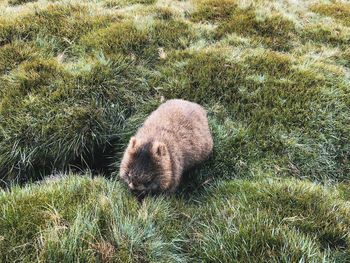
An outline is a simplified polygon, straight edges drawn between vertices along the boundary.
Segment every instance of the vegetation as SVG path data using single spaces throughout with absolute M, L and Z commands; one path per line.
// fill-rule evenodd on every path
M 233 260 L 259 262 L 286 262 L 303 261 L 310 262 L 345 262 L 349 260 L 349 234 L 350 229 L 349 208 L 349 187 L 345 187 L 340 190 L 333 186 L 323 186 L 313 183 L 292 179 L 256 178 L 248 180 L 240 179 L 213 184 L 206 189 L 192 193 L 190 199 L 185 199 L 180 196 L 166 197 L 148 197 L 140 204 L 119 182 L 98 178 L 92 179 L 88 177 L 69 176 L 65 178 L 24 187 L 13 187 L 11 192 L 2 192 L 0 198 L 2 205 L 2 214 L 0 222 L 0 244 L 2 261 L 9 262 L 16 260 L 30 262 L 36 260 L 44 262 L 51 261 L 59 261 L 70 262 L 80 260 L 87 262 L 185 262 L 189 261 L 208 262 L 218 261 L 229 262 Z
M 317 262 L 350 262 L 350 187 L 349 183 L 350 161 L 350 48 L 350 5 L 344 1 L 270 1 L 210 0 L 162 1 L 146 0 L 66 1 L 6 1 L 0 1 L 0 183 L 0 262 L 49 262 Z M 115 177 L 122 152 L 130 137 L 148 114 L 165 99 L 182 98 L 200 103 L 207 109 L 215 144 L 213 155 L 204 165 L 186 175 L 186 179 L 176 196 L 147 197 L 141 204 Z
M 19 5 L 31 2 L 35 2 L 37 0 L 10 0 L 8 1 L 9 5 L 14 5 L 12 6 L 16 5 Z

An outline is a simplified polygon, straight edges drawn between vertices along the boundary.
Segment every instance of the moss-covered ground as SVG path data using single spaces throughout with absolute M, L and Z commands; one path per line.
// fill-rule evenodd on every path
M 349 1 L 283 0 L 108 0 L 94 1 L 0 0 L 0 186 L 0 262 L 321 262 L 350 262 L 350 5 Z M 121 154 L 128 140 L 147 115 L 164 100 L 172 98 L 181 98 L 201 103 L 207 110 L 215 144 L 213 155 L 205 164 L 190 172 L 176 195 L 148 197 L 140 204 L 116 178 Z

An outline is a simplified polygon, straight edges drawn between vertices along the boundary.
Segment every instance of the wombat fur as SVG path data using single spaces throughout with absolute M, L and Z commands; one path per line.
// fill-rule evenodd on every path
M 212 151 L 213 146 L 213 142 L 208 123 L 206 111 L 199 105 L 195 103 L 178 99 L 169 100 L 159 106 L 156 110 L 151 113 L 137 132 L 131 139 L 124 153 L 120 167 L 120 176 L 127 184 L 131 190 L 143 193 L 175 192 L 181 180 L 182 174 L 187 170 L 206 160 Z

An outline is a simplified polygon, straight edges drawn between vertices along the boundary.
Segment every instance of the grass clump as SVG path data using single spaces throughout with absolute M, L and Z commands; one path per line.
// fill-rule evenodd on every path
M 160 199 L 154 202 L 147 201 L 140 208 L 135 199 L 117 183 L 106 182 L 105 180 L 74 177 L 70 177 L 65 179 L 26 188 L 25 192 L 15 187 L 9 194 L 1 193 L 1 207 L 3 212 L 0 220 L 2 241 L 0 241 L 1 253 L 0 257 L 2 261 L 22 260 L 26 261 L 37 260 L 41 262 L 48 261 L 68 261 L 83 260 L 87 262 L 94 262 L 104 260 L 116 262 L 127 262 L 142 261 L 153 262 L 157 261 L 168 262 L 183 262 L 184 258 L 179 252 L 177 239 L 164 235 L 163 228 L 174 219 L 173 210 L 165 200 Z M 23 244 L 20 249 L 19 244 Z
M 30 14 L 11 19 L 6 19 L 2 22 L 4 26 L 0 26 L 1 31 L 0 35 L 3 42 L 7 43 L 17 39 L 22 40 L 34 40 L 39 37 L 44 37 L 47 39 L 53 39 L 54 45 L 53 52 L 63 51 L 74 43 L 83 35 L 95 28 L 103 27 L 115 19 L 107 15 L 91 15 L 87 7 L 82 5 L 64 5 L 52 4 L 47 7 L 39 10 L 36 10 L 34 14 Z
M 311 9 L 312 11 L 323 15 L 332 17 L 339 21 L 345 25 L 350 26 L 350 4 L 346 3 L 336 2 L 328 4 L 317 4 L 312 6 Z
M 336 25 L 334 27 L 328 26 L 324 26 L 326 25 L 319 23 L 321 24 L 315 23 L 317 24 L 311 24 L 305 27 L 302 33 L 301 32 L 301 37 L 304 38 L 303 42 L 307 42 L 311 40 L 316 43 L 321 43 L 338 47 L 347 47 L 347 44 L 349 40 L 349 35 L 347 34 L 340 34 L 338 33 L 343 31 Z
M 191 42 L 196 40 L 195 34 L 188 24 L 181 21 L 174 20 L 164 21 L 160 20 L 155 23 L 152 31 L 153 39 L 157 46 L 166 48 L 183 49 L 189 46 Z
M 199 219 L 201 223 L 194 227 L 195 249 L 195 257 L 199 257 L 204 261 L 219 261 L 228 262 L 233 259 L 238 261 L 267 262 L 285 262 L 298 261 L 327 262 L 335 260 L 344 263 L 349 256 L 349 209 L 345 202 L 340 200 L 338 193 L 332 189 L 328 191 L 319 186 L 304 182 L 284 180 L 279 181 L 263 180 L 252 182 L 238 180 L 234 182 L 220 184 L 210 195 L 210 199 L 206 201 L 208 205 L 201 210 Z M 225 201 L 215 202 L 223 196 Z
M 27 60 L 33 59 L 38 51 L 36 48 L 31 45 L 27 45 L 25 42 L 17 41 L 16 42 L 10 43 L 0 47 L 0 74 L 8 74 L 11 70 L 16 68 L 18 65 Z
M 20 260 L 34 260 L 45 261 L 62 259 L 69 261 L 84 259 L 88 262 L 106 260 L 118 262 L 140 261 L 185 262 L 196 260 L 207 262 L 220 260 L 224 262 L 238 261 L 265 262 L 316 261 L 327 262 L 332 261 L 345 262 L 349 257 L 349 207 L 336 188 L 329 188 L 297 180 L 281 179 L 266 179 L 226 181 L 213 185 L 203 193 L 198 192 L 190 199 L 158 197 L 145 199 L 141 205 L 119 182 L 112 182 L 100 178 L 90 179 L 86 177 L 69 177 L 28 186 L 22 189 L 16 187 L 10 192 L 2 192 L 0 196 L 3 214 L 0 220 L 0 233 L 2 237 L 0 255 L 3 261 Z
M 192 54 L 187 52 L 178 53 L 168 59 L 168 63 L 169 67 L 163 67 L 164 75 L 169 78 L 165 80 L 166 84 L 166 93 L 167 97 L 184 97 L 191 98 L 191 100 L 203 103 L 207 103 L 213 99 L 217 101 L 232 102 L 238 99 L 239 94 L 237 88 L 234 84 L 242 78 L 243 68 L 237 63 L 230 64 L 225 62 L 225 58 L 218 52 L 213 52 L 198 52 Z M 180 75 L 177 75 L 181 72 L 184 72 Z
M 121 53 L 130 56 L 136 56 L 136 58 L 152 62 L 156 61 L 159 57 L 159 48 L 171 49 L 176 48 L 181 49 L 189 45 L 194 36 L 194 34 L 187 24 L 180 21 L 174 20 L 165 21 L 161 20 L 156 20 L 148 27 L 138 27 L 134 21 L 124 21 L 111 24 L 109 27 L 95 31 L 87 35 L 82 38 L 82 45 L 86 46 L 90 50 L 100 50 L 109 55 Z
M 131 21 L 127 21 L 123 22 L 112 23 L 109 27 L 98 30 L 87 35 L 83 37 L 81 44 L 89 48 L 97 49 L 102 49 L 103 52 L 107 54 L 120 53 L 128 55 L 137 54 L 142 55 L 149 47 L 149 36 L 147 30 L 138 28 Z M 155 53 L 155 50 L 151 50 L 150 53 Z
M 138 4 L 150 5 L 155 3 L 157 1 L 153 0 L 106 0 L 108 1 L 104 1 L 105 6 L 112 8 L 124 7 L 126 6 Z
M 341 57 L 342 61 L 345 66 L 350 66 L 350 48 L 346 49 L 343 53 L 342 51 Z
M 197 1 L 197 10 L 191 14 L 191 19 L 196 22 L 200 21 L 204 22 L 205 21 L 213 22 L 225 20 L 231 18 L 232 13 L 237 9 L 237 2 L 234 0 L 226 0 L 222 1 L 218 0 L 203 0 L 201 1 Z
M 10 0 L 8 1 L 9 5 L 14 5 L 12 6 L 25 4 L 31 2 L 35 2 L 38 0 Z
M 235 32 L 243 35 L 244 36 L 254 36 L 256 43 L 262 43 L 275 50 L 286 51 L 291 48 L 293 43 L 293 39 L 295 35 L 295 27 L 292 21 L 290 21 L 278 14 L 274 14 L 269 17 L 263 19 L 259 19 L 254 11 L 255 10 L 242 10 L 236 13 L 226 21 L 222 23 L 219 27 L 217 31 L 216 37 L 222 38 L 226 34 Z
M 254 41 L 259 44 L 261 43 L 275 50 L 287 50 L 292 48 L 292 43 L 296 33 L 294 23 L 278 13 L 274 12 L 271 16 L 265 17 L 259 17 L 257 14 L 255 9 L 251 7 L 244 9 L 240 8 L 236 2 L 230 0 L 222 2 L 223 1 L 210 0 L 208 1 L 199 1 L 197 5 L 197 10 L 192 15 L 191 19 L 196 22 L 205 22 L 207 21 L 217 23 L 217 28 L 214 34 L 214 38 L 220 39 L 231 33 L 237 33 L 246 37 L 253 37 Z
M 76 75 L 69 73 L 56 61 L 39 60 L 23 63 L 19 69 L 9 76 L 6 86 L 2 91 L 2 97 L 0 106 L 2 131 L 1 136 L 1 151 L 3 155 L 0 159 L 2 170 L 2 179 L 6 180 L 10 178 L 22 181 L 51 171 L 56 168 L 65 169 L 78 160 L 86 165 L 86 159 L 93 158 L 100 146 L 106 147 L 111 142 L 122 125 L 122 121 L 135 110 L 137 103 L 142 101 L 141 97 L 130 96 L 130 92 L 147 91 L 141 83 L 127 83 L 138 74 L 136 69 L 125 59 L 121 57 L 118 62 L 103 64 L 98 61 L 90 62 L 90 68 Z M 12 154 L 5 154 L 8 150 Z M 124 105 L 122 110 L 119 105 Z

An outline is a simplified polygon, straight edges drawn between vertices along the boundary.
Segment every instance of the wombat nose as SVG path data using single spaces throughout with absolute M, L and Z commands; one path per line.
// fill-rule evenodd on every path
M 129 183 L 128 185 L 130 189 L 134 189 L 135 187 L 133 183 Z

